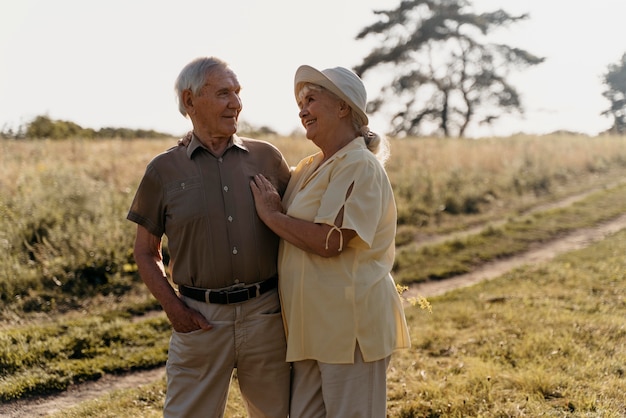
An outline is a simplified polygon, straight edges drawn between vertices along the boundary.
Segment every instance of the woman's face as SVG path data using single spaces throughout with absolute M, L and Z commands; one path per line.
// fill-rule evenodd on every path
M 299 95 L 298 105 L 300 109 L 299 116 L 302 124 L 306 131 L 306 137 L 314 142 L 319 146 L 319 142 L 332 135 L 340 121 L 341 100 L 331 93 L 323 89 L 311 88 L 305 87 Z

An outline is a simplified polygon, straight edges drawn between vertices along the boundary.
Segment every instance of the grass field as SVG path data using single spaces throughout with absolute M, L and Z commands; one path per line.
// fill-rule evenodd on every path
M 0 142 L 0 245 L 4 256 L 0 260 L 0 400 L 6 401 L 65 390 L 72 383 L 97 379 L 102 375 L 161 366 L 165 360 L 170 327 L 162 314 L 141 316 L 160 308 L 141 285 L 132 256 L 133 226 L 124 217 L 148 159 L 176 142 L 172 140 L 59 141 Z M 625 353 L 625 237 L 623 232 L 598 245 L 543 266 L 524 268 L 500 279 L 432 299 L 433 314 L 415 307 L 407 307 L 414 348 L 397 354 L 390 371 L 390 417 L 494 416 L 624 416 L 626 408 L 623 398 Z M 595 138 L 555 136 L 488 139 L 479 141 L 414 139 L 392 141 L 392 157 L 387 166 L 399 207 L 395 277 L 403 284 L 448 277 L 477 268 L 486 262 L 524 251 L 533 243 L 548 241 L 566 232 L 605 221 L 626 212 L 626 138 Z M 63 416 L 158 416 L 163 394 L 163 381 L 150 386 L 95 401 Z M 291 165 L 315 149 L 305 140 L 272 137 Z M 582 193 L 589 194 L 564 208 L 540 210 L 542 206 Z M 429 238 L 477 228 L 479 232 L 428 245 Z M 229 417 L 242 416 L 242 407 L 234 392 Z
M 626 320 L 626 230 L 590 248 L 563 255 L 550 263 L 522 268 L 494 280 L 431 299 L 432 315 L 414 306 L 407 309 L 413 348 L 395 353 L 388 376 L 389 417 L 587 417 L 616 418 L 626 416 Z M 61 418 L 134 416 L 139 417 L 159 417 L 164 394 L 164 380 L 135 389 L 116 392 L 53 416 Z M 234 385 L 226 417 L 233 418 L 246 416 Z

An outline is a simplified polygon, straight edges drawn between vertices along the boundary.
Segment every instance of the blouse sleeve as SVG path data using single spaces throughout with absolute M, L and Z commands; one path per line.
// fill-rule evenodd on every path
M 344 208 L 342 228 L 354 230 L 357 234 L 358 239 L 353 239 L 348 246 L 366 248 L 371 247 L 382 214 L 383 186 L 380 176 L 382 169 L 375 160 L 348 157 L 340 160 L 331 174 L 327 188 L 321 200 L 319 210 L 314 222 L 334 225 L 335 220 L 342 207 Z

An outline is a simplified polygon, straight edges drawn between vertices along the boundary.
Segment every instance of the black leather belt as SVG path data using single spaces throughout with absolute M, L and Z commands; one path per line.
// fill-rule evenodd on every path
M 277 287 L 279 277 L 275 276 L 271 278 L 259 283 L 248 285 L 235 285 L 228 288 L 219 290 L 195 288 L 182 285 L 178 285 L 180 294 L 202 302 L 217 304 L 229 304 L 240 303 L 259 296 Z

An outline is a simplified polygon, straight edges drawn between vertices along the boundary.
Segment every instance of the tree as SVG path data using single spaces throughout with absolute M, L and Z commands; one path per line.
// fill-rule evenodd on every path
M 612 116 L 614 121 L 610 132 L 621 134 L 626 134 L 626 52 L 619 63 L 608 65 L 608 70 L 604 77 L 604 83 L 607 88 L 602 95 L 611 102 L 610 108 L 601 113 L 605 116 Z
M 463 137 L 471 124 L 491 124 L 504 113 L 523 112 L 520 96 L 515 88 L 507 80 L 510 70 L 538 64 L 545 60 L 524 50 L 502 44 L 486 43 L 486 36 L 494 30 L 528 18 L 527 14 L 512 16 L 502 10 L 478 14 L 472 12 L 468 0 L 403 0 L 395 10 L 373 11 L 382 18 L 377 22 L 363 29 L 357 36 L 357 40 L 372 36 L 381 38 L 381 45 L 373 50 L 354 70 L 362 76 L 371 69 L 382 66 L 390 67 L 394 78 L 389 85 L 382 87 L 380 96 L 370 102 L 368 110 L 373 113 L 380 111 L 385 107 L 392 108 L 392 135 L 398 136 L 405 135 L 438 134 L 447 137 L 455 135 Z
M 51 119 L 46 115 L 40 115 L 33 119 L 28 125 L 25 136 L 29 138 L 39 138 L 62 139 L 78 135 L 82 132 L 82 128 L 78 125 L 72 122 L 59 120 L 55 121 Z
M 5 126 L 0 133 L 0 138 L 5 139 L 52 139 L 56 140 L 72 138 L 90 139 L 103 138 L 118 138 L 125 139 L 148 138 L 162 138 L 171 137 L 170 134 L 163 133 L 152 130 L 106 127 L 102 128 L 97 131 L 91 128 L 83 128 L 74 122 L 61 120 L 52 120 L 48 115 L 39 115 L 29 122 L 20 126 L 16 133 L 12 129 Z

